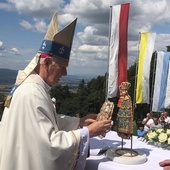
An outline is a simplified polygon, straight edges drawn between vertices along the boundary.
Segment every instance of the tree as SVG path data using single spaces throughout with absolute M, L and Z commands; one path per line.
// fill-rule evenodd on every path
M 84 79 L 81 80 L 77 88 L 76 94 L 71 91 L 68 86 L 64 86 L 58 85 L 52 88 L 51 91 L 51 97 L 55 97 L 57 101 L 56 108 L 57 112 L 63 114 L 71 115 L 75 115 L 76 113 L 80 113 L 81 117 L 89 113 L 99 113 L 101 107 L 105 100 L 106 92 L 106 75 L 104 76 L 99 76 L 96 78 L 91 79 L 87 84 Z M 134 100 L 135 83 L 136 75 L 136 64 L 138 63 L 134 63 L 128 70 L 128 80 L 131 84 L 131 86 L 129 90 L 129 94 L 131 97 L 133 102 Z M 135 119 L 142 119 L 149 110 L 148 111 L 149 107 L 147 104 L 137 104 L 134 111 L 135 117 Z M 113 101 L 115 105 L 113 117 L 115 118 L 118 111 L 117 105 L 118 97 L 116 97 L 109 99 L 109 100 Z M 150 76 L 153 75 L 153 69 L 151 68 Z M 152 60 L 151 67 L 154 67 L 153 66 L 153 62 Z M 152 80 L 150 82 L 152 85 Z M 149 77 L 152 79 L 152 76 Z
M 4 102 L 6 97 L 6 95 L 4 93 L 0 92 L 0 101 Z
M 52 88 L 50 92 L 51 98 L 54 97 L 56 100 L 56 110 L 59 114 L 60 112 L 61 104 L 64 103 L 65 100 L 71 98 L 72 98 L 73 93 L 71 93 L 68 86 L 66 85 L 67 86 L 56 85 L 56 86 Z

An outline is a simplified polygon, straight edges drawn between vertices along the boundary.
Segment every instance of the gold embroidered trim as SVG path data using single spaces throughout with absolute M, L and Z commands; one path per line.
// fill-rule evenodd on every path
M 8 108 L 9 108 L 12 97 L 13 96 L 8 95 L 6 98 L 4 106 Z

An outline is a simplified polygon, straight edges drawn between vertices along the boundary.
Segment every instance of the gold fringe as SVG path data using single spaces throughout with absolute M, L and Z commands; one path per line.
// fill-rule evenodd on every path
M 8 108 L 9 108 L 11 102 L 12 96 L 8 95 L 5 101 L 5 102 L 4 106 Z

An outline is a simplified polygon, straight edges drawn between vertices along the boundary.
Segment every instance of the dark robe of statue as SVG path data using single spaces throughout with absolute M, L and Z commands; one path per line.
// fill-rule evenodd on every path
M 120 86 L 119 85 L 120 96 L 118 102 L 118 108 L 119 108 L 117 116 L 117 132 L 118 136 L 124 139 L 130 139 L 131 136 L 133 132 L 133 120 L 132 103 L 131 98 L 129 94 L 128 93 L 129 87 L 132 85 L 128 82 L 122 82 Z

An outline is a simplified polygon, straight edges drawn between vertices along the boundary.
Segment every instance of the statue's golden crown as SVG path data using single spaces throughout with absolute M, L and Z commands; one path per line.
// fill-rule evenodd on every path
M 127 82 L 122 82 L 120 86 L 118 87 L 121 89 L 127 89 L 128 90 L 131 85 L 131 83 Z

